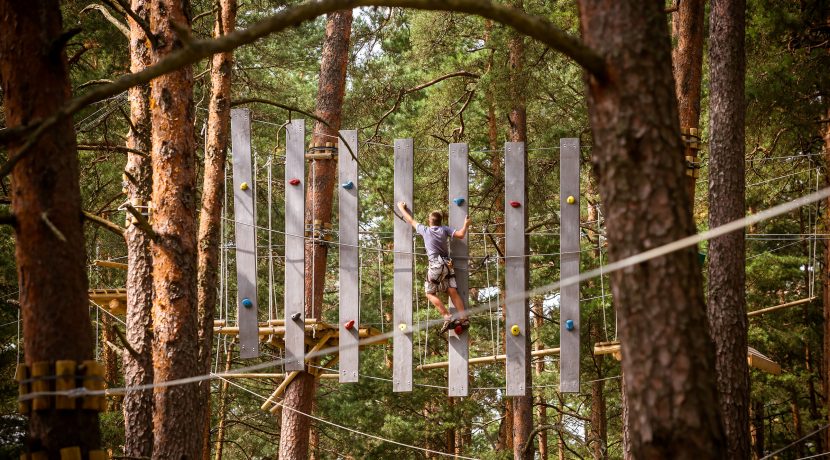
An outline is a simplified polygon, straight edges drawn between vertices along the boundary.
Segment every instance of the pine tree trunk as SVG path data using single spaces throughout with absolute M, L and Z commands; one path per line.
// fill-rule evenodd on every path
M 622 412 L 621 416 L 622 422 L 622 438 L 623 460 L 630 460 L 633 458 L 631 450 L 630 419 L 631 414 L 630 414 L 626 390 L 625 389 L 625 377 L 623 372 L 620 381 L 621 404 Z
M 745 111 L 744 84 L 745 69 L 744 36 L 745 0 L 712 0 L 710 27 L 710 104 L 709 227 L 714 228 L 745 216 L 745 127 L 744 123 Z M 716 368 L 719 402 L 722 411 L 730 458 L 742 459 L 750 457 L 749 420 L 749 373 L 746 355 L 748 327 L 745 296 L 745 238 L 743 230 L 709 241 L 708 266 L 709 279 L 708 311 L 709 323 L 716 350 Z
M 509 115 L 510 127 L 510 137 L 512 142 L 527 142 L 527 123 L 524 68 L 524 36 L 513 32 L 508 44 L 510 73 L 510 87 L 511 107 Z M 523 459 L 532 460 L 534 456 L 534 450 L 532 444 L 525 452 L 524 448 L 532 431 L 533 417 L 532 405 L 533 401 L 532 390 L 532 377 L 530 365 L 526 365 L 527 394 L 523 396 L 516 396 L 512 397 L 513 435 L 513 445 L 514 459 Z M 530 334 L 525 334 L 525 341 L 526 356 L 530 357 L 531 345 Z M 513 6 L 518 9 L 523 9 L 523 0 L 513 0 Z M 528 312 L 528 304 L 525 300 L 525 311 Z
M 330 142 L 337 146 L 337 135 L 340 128 L 347 67 L 349 57 L 352 10 L 334 12 L 327 17 L 326 35 L 323 47 L 316 108 L 316 115 L 326 121 L 328 126 L 319 122 L 315 123 L 312 144 L 323 145 Z M 337 179 L 337 160 L 316 160 L 311 163 L 306 194 L 306 220 L 324 225 L 331 223 L 334 185 Z M 328 250 L 327 246 L 307 239 L 305 265 L 306 281 L 305 290 L 306 318 L 320 318 L 322 307 Z M 280 459 L 305 459 L 308 454 L 310 419 L 294 410 L 283 410 L 280 441 Z M 315 392 L 314 377 L 306 372 L 302 372 L 287 386 L 283 404 L 303 413 L 310 413 Z
M 615 261 L 696 233 L 686 186 L 674 84 L 670 64 L 670 43 L 662 3 L 630 0 L 579 0 L 581 27 L 585 43 L 606 57 L 608 80 L 587 77 L 589 112 L 594 137 L 593 160 L 605 206 L 605 216 L 610 260 Z M 638 459 L 690 459 L 719 458 L 726 444 L 719 409 L 710 403 L 717 398 L 714 356 L 707 326 L 701 274 L 695 250 L 684 250 L 634 265 L 611 275 L 612 293 L 617 304 L 632 456 Z
M 126 349 L 123 357 L 125 385 L 129 387 L 153 383 L 152 343 L 153 339 L 152 322 L 153 289 L 152 266 L 152 256 L 149 237 L 135 225 L 126 225 L 125 236 L 128 256 L 126 322 L 126 338 L 132 348 L 138 353 L 134 356 Z M 153 390 L 140 390 L 126 392 L 123 404 L 125 435 L 124 455 L 131 457 L 151 457 L 153 452 Z M 128 136 L 127 147 L 144 152 L 151 152 L 151 133 L 149 99 L 149 85 L 133 86 L 129 91 L 131 129 Z M 152 195 L 152 170 L 151 159 L 135 153 L 128 153 L 125 169 L 127 197 L 132 205 L 145 212 Z M 133 73 L 141 71 L 151 63 L 151 51 L 145 34 L 139 25 L 130 18 L 130 69 Z M 132 0 L 132 10 L 146 21 L 149 17 L 149 0 Z
M 152 127 L 153 211 L 153 229 L 158 237 L 152 242 L 154 290 L 153 315 L 154 340 L 153 344 L 154 384 L 201 374 L 202 365 L 199 361 L 197 304 L 196 185 L 193 86 L 192 70 L 189 66 L 156 78 L 151 86 L 150 102 Z M 199 417 L 199 384 L 187 384 L 168 387 L 157 387 L 154 391 L 154 458 L 200 458 L 202 446 L 202 421 Z M 152 54 L 154 63 L 184 45 L 175 32 L 175 27 L 189 29 L 190 20 L 187 2 L 160 0 L 151 4 L 150 25 L 159 42 Z
M 16 218 L 15 258 L 17 265 L 19 299 L 23 325 L 24 358 L 26 364 L 64 360 L 84 361 L 94 359 L 94 337 L 89 315 L 78 161 L 75 132 L 71 118 L 65 118 L 42 134 L 12 171 L 11 209 Z M 34 0 L 25 2 L 0 0 L 0 79 L 4 100 L 5 122 L 11 128 L 29 124 L 48 117 L 69 100 L 71 91 L 67 68 L 60 6 L 58 0 Z M 86 410 L 62 410 L 46 409 L 32 412 L 29 417 L 26 445 L 32 452 L 43 451 L 51 458 L 59 458 L 59 448 L 79 446 L 84 456 L 91 450 L 97 450 L 101 444 L 97 412 Z M 26 139 L 8 145 L 8 157 L 16 156 Z
M 211 96 L 209 106 L 202 199 L 198 235 L 198 262 L 197 287 L 199 322 L 199 352 L 200 372 L 205 374 L 210 372 L 214 314 L 217 302 L 218 268 L 221 216 L 224 194 L 224 186 L 230 123 L 231 82 L 233 61 L 233 52 L 215 54 L 212 59 L 211 76 Z M 233 32 L 236 22 L 237 0 L 220 0 L 213 35 L 217 37 Z M 210 458 L 210 381 L 203 381 L 200 390 L 200 418 L 204 423 L 202 458 L 206 460 Z
M 673 16 L 673 33 L 677 39 L 677 45 L 672 54 L 680 123 L 681 128 L 699 128 L 700 106 L 700 96 L 701 92 L 705 9 L 705 0 L 684 0 L 678 2 L 678 10 Z M 688 176 L 690 202 L 694 205 L 696 177 Z M 696 157 L 696 149 L 692 149 L 686 144 L 684 151 L 684 161 L 686 156 Z
M 218 418 L 219 422 L 217 430 L 215 456 L 215 460 L 221 460 L 223 455 L 224 442 L 226 427 L 226 423 L 227 403 L 229 383 L 228 380 L 222 380 L 220 388 Z M 229 372 L 231 368 L 233 343 L 231 343 L 226 352 L 225 373 Z

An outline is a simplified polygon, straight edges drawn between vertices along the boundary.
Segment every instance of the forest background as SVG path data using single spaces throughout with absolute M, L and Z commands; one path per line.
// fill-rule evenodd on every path
M 503 143 L 510 139 L 509 30 L 475 16 L 385 8 L 359 8 L 354 13 L 342 129 L 359 129 L 361 163 L 370 174 L 361 175 L 361 245 L 381 249 L 391 248 L 392 140 L 405 137 L 415 138 L 415 217 L 450 199 L 447 195 L 447 143 L 467 142 L 471 149 L 472 305 L 486 305 L 498 299 L 501 269 L 498 259 Z M 827 6 L 822 2 L 748 1 L 746 36 L 746 201 L 749 214 L 819 189 L 828 182 L 823 148 L 827 121 Z M 770 452 L 825 425 L 827 411 L 821 294 L 828 229 L 824 205 L 812 205 L 747 229 L 747 304 L 749 311 L 817 295 L 812 303 L 750 320 L 749 344 L 782 365 L 784 372 L 776 376 L 752 370 L 752 421 L 755 452 Z M 361 383 L 352 386 L 321 380 L 313 412 L 320 418 L 407 444 L 482 458 L 510 458 L 512 450 L 505 427 L 502 365 L 474 366 L 469 399 L 447 399 L 444 371 L 418 372 L 413 393 L 395 394 L 391 392 L 389 347 L 370 347 L 361 352 Z M 558 280 L 558 138 L 579 136 L 582 146 L 583 225 L 582 266 L 584 271 L 606 263 L 602 204 L 590 162 L 592 138 L 587 117 L 582 70 L 568 59 L 537 42 L 525 38 L 524 95 L 527 102 L 528 198 L 531 288 Z M 553 426 L 536 434 L 536 441 L 568 458 L 623 458 L 619 362 L 608 356 L 592 356 L 593 343 L 616 339 L 614 303 L 606 276 L 580 285 L 583 313 L 582 394 L 558 395 L 557 359 L 548 357 L 534 365 L 534 427 Z M 232 78 L 232 101 L 262 99 L 313 113 L 326 19 L 319 18 L 235 51 Z M 267 228 L 282 229 L 283 122 L 298 114 L 261 102 L 248 102 L 253 118 L 253 143 L 257 177 L 260 305 L 268 305 L 268 316 L 281 316 L 283 235 Z M 124 146 L 129 126 L 129 106 L 126 93 L 86 108 L 74 117 L 78 135 L 83 209 L 117 223 L 125 221 L 123 182 L 125 152 L 108 146 Z M 245 389 L 212 382 L 211 442 L 227 458 L 277 458 L 280 419 L 258 408 L 279 382 L 272 380 L 236 381 Z M 73 90 L 78 93 L 130 70 L 127 39 L 100 11 L 75 0 L 62 5 L 65 26 L 82 28 L 67 44 Z M 4 226 L 0 230 L 0 358 L 1 386 L 0 453 L 13 456 L 20 447 L 26 423 L 16 412 L 15 366 L 21 356 L 13 230 Z M 392 257 L 389 252 L 364 250 L 361 254 L 361 322 L 385 330 L 390 329 Z M 313 458 L 407 458 L 422 454 L 312 421 Z M 218 319 L 233 319 L 235 280 L 232 203 L 226 201 L 221 239 Z M 105 363 L 109 387 L 124 386 L 120 365 L 122 345 L 110 330 L 123 325 L 94 307 L 89 311 L 97 334 L 96 357 Z M 471 356 L 501 354 L 501 312 L 497 304 L 473 319 Z M 557 295 L 533 298 L 534 346 L 547 349 L 559 344 Z M 694 214 L 699 230 L 707 229 L 707 61 L 704 57 L 701 127 L 703 146 Z M 85 226 L 87 259 L 124 261 L 125 242 L 99 226 Z M 210 87 L 210 61 L 194 65 L 198 162 L 201 169 Z M 574 35 L 579 34 L 577 8 L 572 2 L 524 1 L 527 12 L 543 16 Z M 104 445 L 118 455 L 125 440 L 120 400 L 112 397 L 101 421 Z M 415 336 L 416 363 L 444 360 L 447 344 L 431 330 Z M 239 1 L 237 28 L 242 28 L 292 2 Z M 336 324 L 337 252 L 333 246 L 328 262 L 323 317 Z M 192 1 L 194 37 L 212 36 L 214 2 Z M 217 336 L 213 369 L 245 367 L 228 336 Z M 88 265 L 90 288 L 124 287 L 124 271 Z M 824 451 L 820 437 L 795 446 L 794 458 Z M 416 305 L 416 321 L 438 318 L 422 297 Z M 279 358 L 279 349 L 266 347 L 261 361 Z M 273 265 L 273 284 L 269 284 L 269 265 Z

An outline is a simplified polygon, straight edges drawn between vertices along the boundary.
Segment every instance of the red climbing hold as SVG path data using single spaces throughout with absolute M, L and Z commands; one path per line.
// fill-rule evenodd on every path
M 296 178 L 294 178 L 289 181 L 289 183 L 294 186 L 295 186 L 300 184 L 300 180 Z
M 460 335 L 464 330 L 464 327 L 460 324 L 459 324 L 454 327 L 454 330 L 456 334 L 456 335 Z
M 344 325 L 345 329 L 348 330 L 352 330 L 354 326 L 355 322 L 354 320 L 348 320 Z
M 521 206 L 521 203 L 517 201 L 511 201 L 510 204 L 513 208 L 517 208 Z

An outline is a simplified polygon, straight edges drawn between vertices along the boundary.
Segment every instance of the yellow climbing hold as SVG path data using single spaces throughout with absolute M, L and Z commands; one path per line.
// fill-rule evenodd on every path
M 569 204 L 574 204 L 575 202 L 575 197 L 571 195 L 567 197 L 566 202 Z
M 242 182 L 240 185 L 240 189 L 244 191 L 248 190 L 249 186 L 247 182 Z
M 521 333 L 520 328 L 518 325 L 513 325 L 511 328 L 511 333 L 513 336 L 517 336 Z
M 400 323 L 399 326 L 400 331 L 405 332 L 407 328 L 407 325 L 404 323 Z

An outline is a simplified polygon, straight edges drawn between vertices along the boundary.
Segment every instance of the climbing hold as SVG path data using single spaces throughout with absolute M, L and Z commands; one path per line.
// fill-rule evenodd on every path
M 301 319 L 301 315 L 303 315 L 299 312 L 296 312 L 291 315 L 291 319 L 294 321 L 298 321 Z
M 464 204 L 465 200 L 463 197 L 460 197 L 453 199 L 453 201 L 457 206 L 461 206 Z
M 571 331 L 573 331 L 575 326 L 573 320 L 569 319 L 567 321 L 566 319 L 565 326 L 566 330 Z
M 248 190 L 249 188 L 249 186 L 247 182 L 242 182 L 240 185 L 240 189 L 244 191 Z
M 250 308 L 253 306 L 253 302 L 248 298 L 243 298 L 241 302 L 242 306 L 243 306 L 246 308 Z
M 521 331 L 519 326 L 517 325 L 513 325 L 511 328 L 511 333 L 513 336 L 517 336 L 519 335 Z
M 460 335 L 463 331 L 464 329 L 462 325 L 459 324 L 454 327 L 454 331 L 456 335 Z
M 352 330 L 354 326 L 355 322 L 354 320 L 350 320 L 345 323 L 344 324 L 345 329 L 348 330 Z
M 407 325 L 404 323 L 400 323 L 399 326 L 398 325 L 400 331 L 405 332 L 407 329 Z
M 342 184 L 341 185 L 344 189 L 349 190 L 353 189 L 354 187 L 354 183 L 351 181 L 349 181 Z
M 569 195 L 566 200 L 567 203 L 570 204 L 574 204 L 575 202 L 575 197 L 571 195 Z
M 299 185 L 300 183 L 300 179 L 294 178 L 293 178 L 289 180 L 289 184 L 293 186 Z
M 510 204 L 511 207 L 515 208 L 519 208 L 521 205 L 521 203 L 517 201 L 511 201 Z

